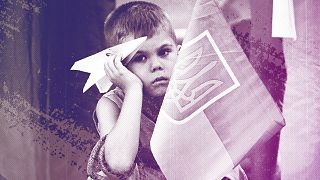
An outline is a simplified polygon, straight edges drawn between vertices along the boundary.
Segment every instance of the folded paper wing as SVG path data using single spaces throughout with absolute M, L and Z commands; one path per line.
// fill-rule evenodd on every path
M 108 77 L 107 77 L 105 72 L 104 69 L 104 64 L 108 59 L 115 58 L 111 56 L 108 57 L 106 54 L 112 54 L 121 55 L 123 60 L 124 59 L 139 48 L 142 44 L 147 38 L 148 37 L 141 37 L 112 47 L 99 52 L 76 62 L 74 64 L 71 68 L 71 70 L 77 70 L 85 72 L 90 73 L 90 75 L 83 89 L 83 93 L 89 89 L 92 85 L 96 84 L 98 88 L 100 93 L 104 93 L 108 91 L 112 84 Z
M 253 147 L 265 141 L 281 129 L 284 125 L 284 120 L 276 104 L 246 57 L 230 29 L 215 1 L 209 0 L 198 0 L 194 8 L 192 17 L 174 71 L 157 120 L 150 144 L 154 156 L 162 171 L 168 179 L 219 179 L 236 166 Z

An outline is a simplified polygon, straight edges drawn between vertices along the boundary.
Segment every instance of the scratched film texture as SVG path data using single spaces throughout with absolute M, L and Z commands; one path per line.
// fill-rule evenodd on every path
M 1 20 L 0 33 L 1 38 L 0 45 L 0 77 L 1 81 L 0 100 L 0 114 L 1 118 L 0 133 L 0 160 L 0 174 L 6 179 L 86 179 L 86 163 L 89 154 L 98 137 L 92 121 L 91 116 L 99 94 L 94 89 L 86 94 L 80 92 L 87 75 L 69 71 L 72 64 L 77 60 L 103 49 L 103 22 L 106 15 L 115 6 L 115 2 L 111 0 L 95 1 L 79 1 L 5 0 L 1 2 L 1 9 L 0 16 Z

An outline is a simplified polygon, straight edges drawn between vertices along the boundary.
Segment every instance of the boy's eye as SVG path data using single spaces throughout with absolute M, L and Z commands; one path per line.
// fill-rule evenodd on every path
M 146 60 L 146 56 L 144 55 L 137 55 L 133 57 L 132 60 L 132 61 L 137 62 L 141 62 Z
M 161 49 L 158 54 L 160 56 L 167 56 L 171 51 L 172 53 L 172 50 L 168 48 L 164 48 L 166 49 Z

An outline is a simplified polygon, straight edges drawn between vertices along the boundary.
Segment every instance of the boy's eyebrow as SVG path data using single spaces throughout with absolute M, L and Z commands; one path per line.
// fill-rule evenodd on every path
M 171 47 L 174 46 L 170 43 L 167 43 L 162 45 L 157 49 L 161 49 L 165 47 L 169 47 L 167 46 Z
M 140 54 L 141 54 L 145 52 L 146 51 L 140 50 L 139 50 L 133 55 Z
M 162 45 L 158 48 L 156 49 L 159 50 L 165 47 L 171 47 L 174 45 L 170 43 L 166 43 Z M 142 50 L 138 50 L 135 54 L 135 55 L 138 54 L 144 53 L 146 52 Z

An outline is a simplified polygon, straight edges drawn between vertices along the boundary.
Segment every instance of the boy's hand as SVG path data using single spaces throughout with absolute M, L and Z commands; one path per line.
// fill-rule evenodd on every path
M 112 83 L 119 87 L 120 88 L 124 91 L 124 93 L 128 92 L 130 89 L 137 88 L 141 88 L 142 90 L 143 85 L 140 79 L 134 74 L 125 67 L 121 62 L 121 56 L 113 55 L 109 56 L 111 59 L 104 64 L 104 68 L 106 73 L 110 79 Z

